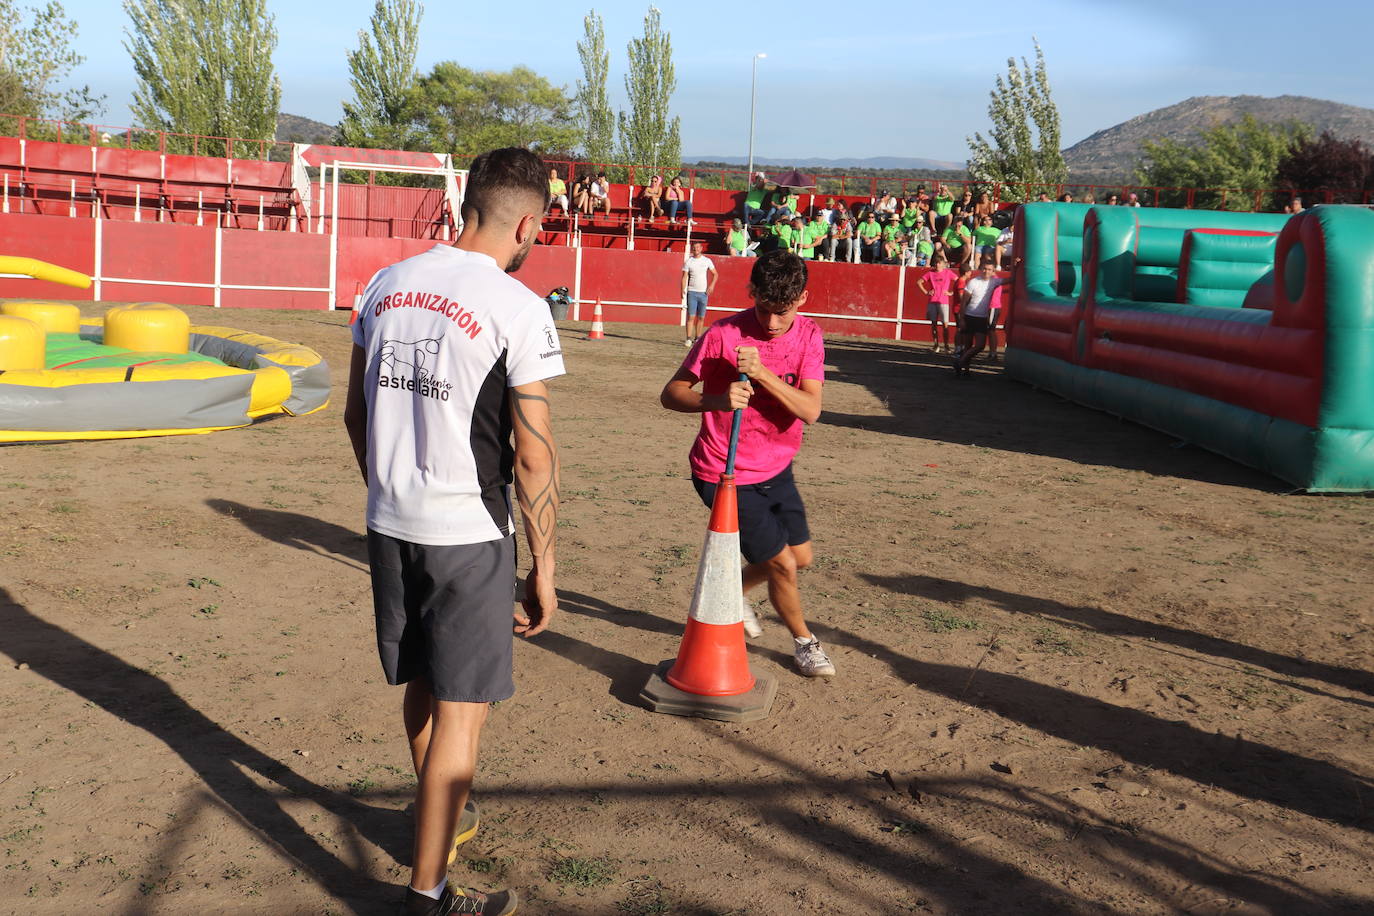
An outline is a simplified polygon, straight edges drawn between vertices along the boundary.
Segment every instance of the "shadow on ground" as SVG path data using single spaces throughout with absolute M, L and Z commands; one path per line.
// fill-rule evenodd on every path
M 353 862 L 345 862 L 298 824 L 280 805 L 277 792 L 258 786 L 251 773 L 281 788 L 281 795 L 312 801 L 355 826 L 373 842 L 400 861 L 408 860 L 411 829 L 409 816 L 388 808 L 375 808 L 313 782 L 234 735 L 183 699 L 164 681 L 31 612 L 0 587 L 0 652 L 26 662 L 33 672 L 156 738 L 180 757 L 224 807 L 258 835 L 265 844 L 296 862 L 327 890 L 356 913 L 373 912 L 398 900 L 397 888 L 365 876 L 357 868 L 367 854 L 361 849 L 351 849 Z M 164 849 L 159 865 L 170 869 L 173 849 Z
M 825 409 L 821 423 L 890 434 L 1053 457 L 1090 465 L 1107 466 L 1271 492 L 1286 492 L 1291 485 L 1196 447 L 1179 447 L 1177 439 L 1016 382 L 979 356 L 971 378 L 955 379 L 948 356 L 935 356 L 925 347 L 846 338 L 827 342 L 828 379 L 863 385 L 887 408 L 888 414 L 848 414 Z

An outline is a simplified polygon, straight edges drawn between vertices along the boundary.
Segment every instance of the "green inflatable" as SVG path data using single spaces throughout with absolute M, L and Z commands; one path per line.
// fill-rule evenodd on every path
M 1015 243 L 1018 258 L 1006 370 L 1014 377 L 1076 401 L 1154 427 L 1315 492 L 1374 491 L 1374 212 L 1367 208 L 1322 206 L 1295 216 L 1040 203 L 1018 210 Z

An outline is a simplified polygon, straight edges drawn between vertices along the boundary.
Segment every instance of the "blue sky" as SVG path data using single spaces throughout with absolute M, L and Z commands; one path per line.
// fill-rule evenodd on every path
M 1045 50 L 1066 146 L 1135 115 L 1197 95 L 1305 95 L 1374 107 L 1374 70 L 1367 55 L 1374 32 L 1374 4 L 1357 0 L 1328 0 L 1295 16 L 1293 4 L 1262 0 L 1065 0 L 1003 4 L 853 4 L 799 0 L 786 5 L 703 0 L 689 4 L 660 1 L 664 24 L 672 35 L 678 83 L 673 109 L 681 116 L 684 154 L 743 156 L 747 151 L 751 60 L 757 50 L 768 54 L 760 63 L 755 153 L 762 157 L 820 157 L 917 156 L 961 161 L 966 154 L 965 136 L 986 128 L 987 94 L 1009 55 L 1030 55 L 1035 35 Z M 576 48 L 589 3 L 457 3 L 429 0 L 423 22 L 419 62 L 422 71 L 447 58 L 478 69 L 506 69 L 522 63 L 571 90 L 581 73 Z M 282 110 L 333 123 L 348 92 L 345 56 L 370 17 L 374 0 L 338 0 L 325 4 L 268 0 L 280 34 L 275 60 L 283 88 Z M 131 123 L 128 104 L 136 80 L 121 40 L 128 19 L 114 0 L 67 0 L 67 12 L 81 27 L 76 49 L 88 59 L 73 78 L 109 96 L 104 121 L 116 126 Z M 626 43 L 641 32 L 647 1 L 598 0 L 610 48 L 612 105 L 622 104 Z

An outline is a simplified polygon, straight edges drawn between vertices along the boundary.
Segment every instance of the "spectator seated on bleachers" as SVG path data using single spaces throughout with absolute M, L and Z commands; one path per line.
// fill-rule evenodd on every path
M 684 187 L 680 176 L 675 176 L 668 185 L 665 195 L 667 213 L 670 225 L 677 225 L 677 215 L 680 211 L 684 213 L 688 225 L 694 225 L 692 205 L 688 192 Z
M 643 189 L 641 195 L 645 208 L 645 217 L 651 225 L 656 218 L 664 215 L 662 200 L 664 189 L 662 177 L 658 175 L 654 175 Z
M 827 212 L 823 209 L 818 211 L 805 228 L 807 242 L 814 257 L 820 258 L 824 257 L 824 244 L 830 233 L 831 228 Z
M 751 184 L 745 196 L 743 208 L 743 218 L 746 224 L 750 226 L 767 222 L 768 213 L 765 208 L 768 197 L 766 189 L 764 172 L 757 172 L 752 177 Z
M 730 255 L 735 257 L 754 256 L 754 249 L 759 244 L 751 240 L 744 227 L 743 220 L 736 218 L 732 220 L 730 229 L 725 232 L 724 240 Z
M 853 222 L 841 203 L 833 218 L 827 254 L 828 259 L 838 262 L 849 262 L 852 256 Z
M 611 213 L 610 192 L 610 185 L 604 173 L 599 173 L 591 183 L 588 190 L 589 204 L 588 214 L 593 213 L 597 210 L 603 210 L 608 217 Z
M 799 198 L 790 188 L 778 187 L 770 194 L 769 201 L 770 208 L 767 217 L 768 224 L 774 224 L 779 217 L 790 217 L 798 212 Z
M 592 179 L 591 175 L 583 174 L 576 179 L 573 185 L 571 202 L 576 211 L 587 216 L 592 212 L 590 190 Z
M 558 205 L 565 216 L 568 212 L 569 204 L 565 182 L 560 178 L 557 168 L 550 169 L 549 184 L 550 206 Z
M 1000 256 L 998 248 L 998 240 L 1002 232 L 993 225 L 991 215 L 987 215 L 978 218 L 978 224 L 972 232 L 976 254 L 981 264 L 981 257 L 992 257 L 1000 268 Z
M 882 234 L 882 227 L 878 222 L 876 213 L 869 209 L 862 221 L 858 225 L 856 233 L 860 246 L 861 262 L 866 263 L 877 263 L 881 256 Z

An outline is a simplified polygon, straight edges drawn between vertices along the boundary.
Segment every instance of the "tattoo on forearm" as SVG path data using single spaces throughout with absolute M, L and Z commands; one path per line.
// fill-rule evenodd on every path
M 536 448 L 544 450 L 549 460 L 548 474 L 544 479 L 526 480 L 517 474 L 517 497 L 532 552 L 537 560 L 546 558 L 551 555 L 555 539 L 559 488 L 560 464 L 547 414 L 548 400 L 542 396 L 523 394 L 514 390 L 513 411 L 517 421 L 533 440 Z M 545 408 L 541 417 L 532 418 L 526 410 L 530 402 L 541 402 Z

